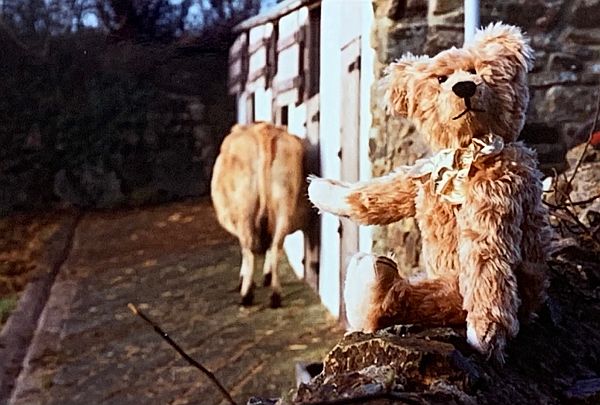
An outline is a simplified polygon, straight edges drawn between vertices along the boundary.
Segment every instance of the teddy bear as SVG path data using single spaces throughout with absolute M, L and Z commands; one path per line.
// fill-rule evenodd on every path
M 533 65 L 533 53 L 528 40 L 517 26 L 495 23 L 477 31 L 473 41 L 461 48 L 448 49 L 432 57 L 407 54 L 389 66 L 382 82 L 385 89 L 385 102 L 389 112 L 412 120 L 434 155 L 418 160 L 414 165 L 400 167 L 385 176 L 354 184 L 314 177 L 309 180 L 309 199 L 319 210 L 348 218 L 362 225 L 384 225 L 415 216 L 422 238 L 422 272 L 410 277 L 401 276 L 392 258 L 362 253 L 355 254 L 348 265 L 343 292 L 350 329 L 370 332 L 395 324 L 420 324 L 434 326 L 451 326 L 466 325 L 466 340 L 479 352 L 503 362 L 507 341 L 518 333 L 521 323 L 531 320 L 544 302 L 547 285 L 545 266 L 551 233 L 542 199 L 542 176 L 537 167 L 536 153 L 516 139 L 524 124 L 529 98 L 526 75 Z

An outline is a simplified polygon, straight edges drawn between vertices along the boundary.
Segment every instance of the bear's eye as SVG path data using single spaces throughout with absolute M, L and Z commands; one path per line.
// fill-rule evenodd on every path
M 474 68 L 472 68 L 468 70 L 468 73 L 473 74 L 473 75 L 476 74 L 476 69 Z
M 444 75 L 442 76 L 438 76 L 437 79 L 440 84 L 445 82 L 448 78 L 448 77 Z

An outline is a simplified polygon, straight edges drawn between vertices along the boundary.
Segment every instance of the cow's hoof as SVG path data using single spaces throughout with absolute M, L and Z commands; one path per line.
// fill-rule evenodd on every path
M 253 283 L 250 288 L 248 292 L 244 295 L 241 296 L 241 298 L 240 305 L 245 306 L 250 306 L 253 304 L 254 296 L 254 283 Z
M 240 305 L 245 306 L 245 307 L 250 306 L 253 304 L 254 296 L 253 292 L 250 292 L 244 296 L 241 297 Z
M 241 278 L 240 276 L 239 281 L 237 286 L 233 291 L 240 293 L 238 292 L 242 292 L 241 291 L 243 280 L 242 276 Z
M 263 277 L 263 287 L 269 287 L 271 286 L 272 278 L 272 274 L 270 273 L 265 273 Z
M 270 308 L 274 308 L 273 309 L 281 307 L 282 300 L 280 294 L 276 292 L 273 292 L 270 297 Z

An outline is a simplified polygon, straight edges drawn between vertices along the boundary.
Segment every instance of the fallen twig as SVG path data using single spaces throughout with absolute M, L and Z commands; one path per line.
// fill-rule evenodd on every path
M 137 309 L 135 305 L 130 302 L 127 306 L 133 313 L 141 318 L 153 327 L 156 332 L 165 340 L 189 363 L 204 373 L 218 388 L 221 393 L 228 402 L 233 405 L 237 405 L 229 393 L 217 379 L 214 374 L 188 355 L 178 344 L 171 339 L 169 335 L 165 332 L 155 323 L 147 317 L 144 313 Z
M 548 206 L 552 211 L 552 215 L 558 223 L 558 229 L 562 236 L 575 235 L 579 237 L 582 237 L 593 243 L 598 248 L 600 248 L 600 240 L 597 235 L 598 227 L 588 226 L 581 221 L 573 209 L 575 203 L 571 203 L 569 197 L 566 204 L 555 205 L 544 201 L 544 204 Z M 594 199 L 590 199 L 592 202 Z
M 339 405 L 362 404 L 374 401 L 388 400 L 397 401 L 401 401 L 405 404 L 410 405 L 420 405 L 430 403 L 415 393 L 393 392 L 385 392 L 387 393 L 382 393 L 346 398 L 337 398 L 329 400 L 310 402 L 296 402 L 297 405 Z

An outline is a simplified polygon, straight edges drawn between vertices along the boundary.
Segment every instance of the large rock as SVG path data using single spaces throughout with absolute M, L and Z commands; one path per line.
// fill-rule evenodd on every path
M 570 168 L 566 171 L 564 176 L 560 176 L 556 185 L 556 189 L 561 191 L 550 196 L 554 203 L 568 206 L 570 210 L 578 216 L 579 220 L 585 225 L 589 227 L 592 232 L 595 229 L 596 236 L 600 238 L 600 229 L 597 229 L 600 224 L 600 148 L 595 148 L 594 146 L 583 143 L 573 148 L 567 152 L 566 159 Z M 568 193 L 570 201 L 565 198 Z M 576 166 L 581 159 L 579 167 Z
M 582 45 L 590 46 L 595 46 L 600 45 L 600 28 L 586 29 L 567 29 L 566 40 L 570 42 Z
M 416 22 L 414 23 L 398 23 L 389 27 L 385 34 L 385 46 L 380 48 L 381 52 L 378 59 L 385 63 L 389 63 L 396 59 L 400 58 L 405 53 L 410 52 L 414 54 L 419 54 L 423 53 L 424 46 L 426 41 L 427 27 L 424 22 Z
M 455 19 L 448 17 L 452 22 L 451 24 L 437 25 L 430 25 L 427 35 L 427 40 L 423 50 L 423 54 L 434 55 L 453 46 L 460 47 L 464 40 L 464 28 L 461 22 L 462 13 L 455 14 Z
M 84 207 L 88 207 L 93 206 L 103 208 L 113 207 L 123 202 L 124 197 L 121 191 L 121 182 L 114 171 L 106 168 L 101 164 L 95 165 L 85 163 L 80 167 L 70 171 L 66 169 L 62 169 L 56 174 L 54 186 L 55 193 L 64 201 L 77 206 Z
M 380 15 L 384 15 L 392 20 L 397 21 L 403 18 L 410 18 L 427 12 L 428 5 L 427 0 L 385 0 L 381 1 L 375 0 L 373 2 L 376 11 L 382 10 L 376 14 Z
M 580 0 L 574 3 L 576 3 L 572 17 L 570 22 L 575 26 L 579 28 L 596 28 L 598 20 L 600 20 L 600 0 Z
M 531 28 L 541 25 L 548 25 L 548 21 L 544 18 L 557 15 L 555 13 L 559 11 L 562 1 L 526 0 L 509 0 L 500 2 L 492 0 L 481 0 L 481 18 L 484 25 L 490 22 L 499 20 L 522 27 Z
M 549 84 L 557 83 L 545 91 L 540 93 L 536 91 L 533 93 L 532 102 L 530 109 L 529 120 L 539 122 L 549 118 L 555 123 L 572 121 L 585 122 L 592 116 L 594 112 L 597 86 L 565 85 L 561 84 L 561 76 L 570 77 L 575 74 L 572 72 L 563 72 L 565 73 L 556 75 L 556 81 Z M 564 107 L 569 105 L 569 109 Z
M 581 62 L 575 55 L 568 53 L 561 52 L 557 53 L 554 53 L 550 56 L 548 64 L 551 71 L 580 71 L 584 68 Z
M 462 0 L 432 0 L 429 4 L 429 10 L 430 14 L 437 15 L 441 15 L 461 10 L 463 9 L 463 4 L 464 4 Z
M 319 400 L 323 401 L 333 397 L 340 398 L 417 391 L 423 391 L 434 397 L 440 394 L 446 396 L 450 393 L 456 393 L 469 389 L 479 378 L 478 372 L 462 354 L 449 342 L 454 341 L 459 344 L 464 339 L 451 329 L 434 329 L 425 333 L 413 327 L 397 327 L 382 331 L 372 335 L 357 332 L 346 336 L 325 358 L 323 373 L 310 383 L 301 385 L 294 400 L 304 402 Z M 470 403 L 468 395 L 462 394 L 458 398 Z
M 522 325 L 518 336 L 510 342 L 507 351 L 506 363 L 502 366 L 484 358 L 465 344 L 464 329 L 435 328 L 431 329 L 409 326 L 397 326 L 372 334 L 354 333 L 346 335 L 324 359 L 323 372 L 307 384 L 301 384 L 291 395 L 276 402 L 262 402 L 255 400 L 254 404 L 309 404 L 335 400 L 339 403 L 383 404 L 597 404 L 600 397 L 600 260 L 600 253 L 571 247 L 558 253 L 550 263 L 549 275 L 551 281 L 548 301 L 536 320 L 529 324 Z

